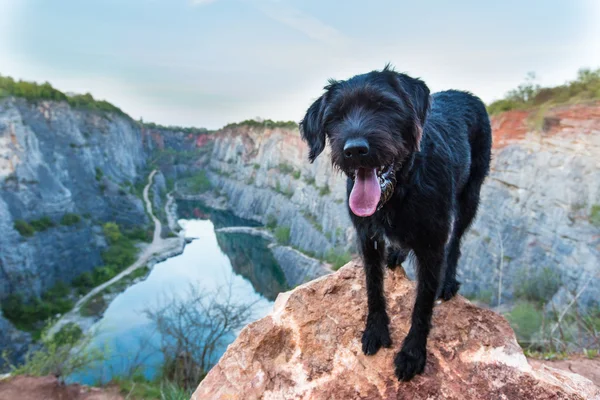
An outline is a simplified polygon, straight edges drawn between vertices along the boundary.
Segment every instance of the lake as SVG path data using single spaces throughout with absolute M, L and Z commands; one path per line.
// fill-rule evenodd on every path
M 182 254 L 156 264 L 145 280 L 132 285 L 114 299 L 93 329 L 97 332 L 90 346 L 106 352 L 108 359 L 100 365 L 96 365 L 70 377 L 69 381 L 90 384 L 109 381 L 111 377 L 125 374 L 133 364 L 143 364 L 142 371 L 147 378 L 153 378 L 162 362 L 162 356 L 157 350 L 161 340 L 144 311 L 149 308 L 156 308 L 171 298 L 184 300 L 191 296 L 190 286 L 209 296 L 218 290 L 232 292 L 232 300 L 237 303 L 251 305 L 252 321 L 261 318 L 269 312 L 278 293 L 288 289 L 284 275 L 267 246 L 268 242 L 260 237 L 244 234 L 216 233 L 216 229 L 229 226 L 256 226 L 256 223 L 238 218 L 228 212 L 212 210 L 203 206 L 199 202 L 179 201 L 178 214 L 185 236 L 194 240 L 187 244 Z M 214 363 L 222 355 L 227 345 L 235 339 L 233 335 L 216 351 Z

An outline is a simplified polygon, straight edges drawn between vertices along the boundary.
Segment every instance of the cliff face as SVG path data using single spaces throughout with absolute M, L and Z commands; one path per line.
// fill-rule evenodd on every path
M 594 213 L 600 213 L 600 103 L 562 107 L 546 110 L 542 117 L 535 112 L 515 111 L 492 118 L 495 145 L 491 173 L 483 188 L 479 216 L 463 242 L 463 254 L 459 269 L 465 295 L 476 296 L 492 305 L 510 300 L 515 289 L 528 279 L 549 279 L 557 300 L 568 301 L 572 292 L 584 290 L 579 300 L 586 304 L 594 304 L 600 296 L 598 285 L 590 285 L 590 280 L 600 273 L 600 228 L 592 223 Z M 328 153 L 323 153 L 312 166 L 307 160 L 307 145 L 302 142 L 297 129 L 266 129 L 241 126 L 217 132 L 210 162 L 210 178 L 219 191 L 226 196 L 231 210 L 241 216 L 267 224 L 276 220 L 278 226 L 290 227 L 290 244 L 304 251 L 322 255 L 334 245 L 352 249 L 355 242 L 345 203 L 345 177 L 331 169 Z
M 281 227 L 290 227 L 290 245 L 321 256 L 334 246 L 352 248 L 354 235 L 344 203 L 345 195 L 345 177 L 331 169 L 328 154 L 324 154 L 312 164 L 307 163 L 307 146 L 302 141 L 297 129 L 293 130 L 279 128 L 269 129 L 242 127 L 228 128 L 216 134 L 209 166 L 209 176 L 215 187 L 228 198 L 230 208 L 240 216 L 267 224 L 271 223 Z
M 507 113 L 492 119 L 495 146 L 492 171 L 483 188 L 479 216 L 464 242 L 460 269 L 465 293 L 491 292 L 491 302 L 494 306 L 512 295 L 514 289 L 525 288 L 527 281 L 549 279 L 556 282 L 554 299 L 559 302 L 570 301 L 573 293 L 581 292 L 580 303 L 586 305 L 599 304 L 600 288 L 591 282 L 597 281 L 600 273 L 600 161 L 600 103 L 560 107 L 546 111 L 544 116 L 519 111 Z M 533 130 L 530 125 L 538 123 L 538 130 Z
M 99 251 L 106 246 L 97 221 L 115 221 L 125 226 L 146 225 L 148 221 L 142 202 L 129 188 L 136 180 L 146 161 L 139 128 L 131 120 L 118 116 L 103 116 L 96 113 L 72 110 L 66 103 L 42 102 L 31 104 L 21 99 L 8 98 L 0 102 L 0 231 L 0 298 L 14 291 L 36 296 L 53 285 L 58 279 L 68 281 L 85 271 L 103 263 Z M 15 220 L 30 221 L 48 217 L 55 225 L 26 238 L 15 229 Z M 81 221 L 69 226 L 59 223 L 66 212 L 81 216 Z
M 529 365 L 507 321 L 493 312 L 476 307 L 460 296 L 436 306 L 428 346 L 427 363 L 424 373 L 407 383 L 398 381 L 394 374 L 393 358 L 410 327 L 410 314 L 414 297 L 414 284 L 407 279 L 401 268 L 387 272 L 385 284 L 393 347 L 380 349 L 376 355 L 366 356 L 362 353 L 360 339 L 367 313 L 365 280 L 361 265 L 351 263 L 339 271 L 279 295 L 270 315 L 245 327 L 217 364 L 201 382 L 191 399 L 282 399 L 577 399 L 600 399 L 600 389 L 587 379 L 579 375 L 546 367 L 533 367 Z
M 166 128 L 151 124 L 143 125 L 123 115 L 72 108 L 65 102 L 45 101 L 31 102 L 18 98 L 0 99 L 0 232 L 0 300 L 14 291 L 28 296 L 40 294 L 60 280 L 68 282 L 80 274 L 102 264 L 101 252 L 106 246 L 101 227 L 102 223 L 111 221 L 125 227 L 146 226 L 149 222 L 140 195 L 133 187 L 145 181 L 150 162 L 160 164 L 168 178 L 175 178 L 201 168 L 202 164 L 200 149 L 208 147 L 209 136 L 201 129 Z M 152 191 L 153 204 L 162 220 L 166 188 L 166 177 L 160 172 L 155 176 Z M 43 218 L 53 225 L 25 236 L 16 229 L 15 222 L 22 220 L 29 223 Z M 67 213 L 79 215 L 80 221 L 72 225 L 62 224 L 61 219 Z

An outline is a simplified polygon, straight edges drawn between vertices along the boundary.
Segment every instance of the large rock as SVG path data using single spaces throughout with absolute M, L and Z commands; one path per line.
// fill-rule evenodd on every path
M 381 350 L 374 356 L 362 355 L 360 340 L 366 315 L 366 292 L 362 268 L 355 263 L 350 263 L 338 272 L 308 283 L 279 296 L 270 315 L 247 326 L 199 386 L 192 399 L 365 399 L 600 399 L 600 389 L 587 379 L 575 374 L 546 367 L 537 369 L 529 365 L 507 321 L 499 315 L 475 306 L 460 296 L 436 307 L 428 348 L 428 359 L 425 372 L 408 383 L 399 382 L 394 376 L 393 365 L 394 354 L 408 331 L 414 295 L 414 285 L 401 270 L 387 273 L 385 282 L 394 348 Z

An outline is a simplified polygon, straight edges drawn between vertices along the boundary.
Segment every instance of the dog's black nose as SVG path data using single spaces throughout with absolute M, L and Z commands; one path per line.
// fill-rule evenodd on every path
M 363 138 L 353 138 L 355 139 L 350 139 L 345 143 L 344 150 L 344 156 L 347 158 L 356 158 L 366 156 L 369 152 L 369 146 L 367 141 Z

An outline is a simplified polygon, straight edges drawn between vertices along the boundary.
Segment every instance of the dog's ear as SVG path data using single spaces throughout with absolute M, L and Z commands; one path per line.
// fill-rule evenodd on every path
M 300 123 L 300 129 L 302 137 L 309 145 L 309 159 L 311 164 L 325 148 L 326 136 L 324 125 L 324 113 L 327 94 L 324 94 L 309 107 L 305 116 Z
M 395 73 L 398 85 L 396 88 L 400 91 L 400 95 L 409 101 L 409 107 L 412 107 L 416 118 L 414 122 L 414 128 L 410 139 L 414 151 L 419 151 L 423 128 L 430 108 L 430 91 L 424 82 L 419 79 L 412 78 L 404 74 Z

